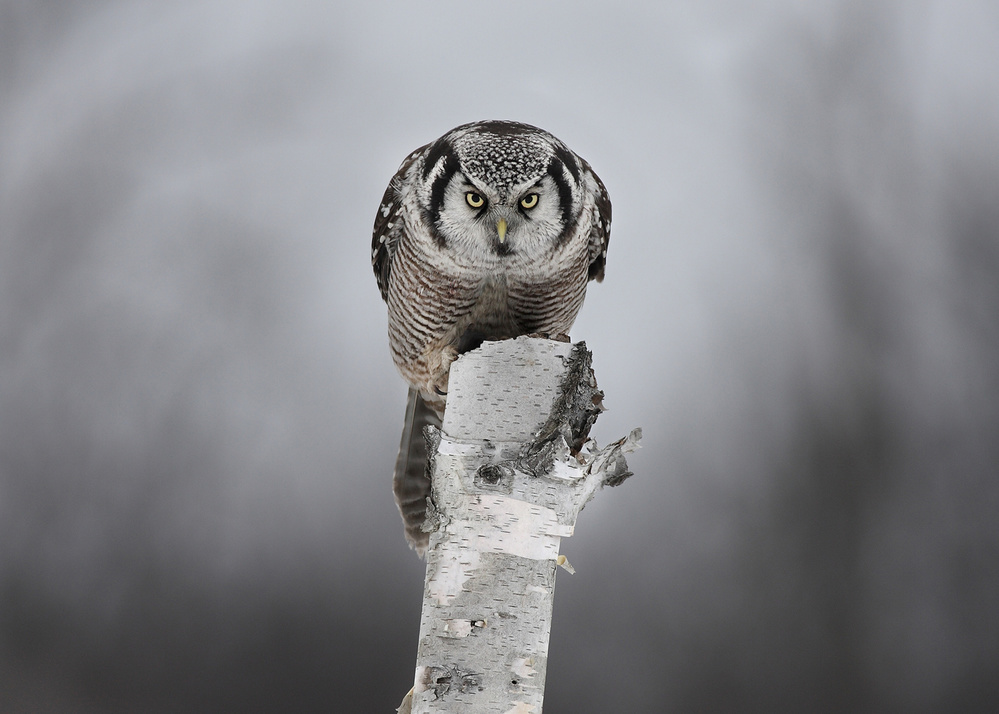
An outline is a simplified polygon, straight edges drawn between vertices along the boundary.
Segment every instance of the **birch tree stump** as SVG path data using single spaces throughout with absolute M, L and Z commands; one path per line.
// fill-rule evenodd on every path
M 586 345 L 525 337 L 488 343 L 460 358 L 451 366 L 447 405 L 441 430 L 427 427 L 433 495 L 425 529 L 431 531 L 414 690 L 411 694 L 411 712 L 538 714 L 542 711 L 556 567 L 572 568 L 559 555 L 560 539 L 572 535 L 578 513 L 601 485 L 618 485 L 630 475 L 623 454 L 638 447 L 640 429 L 600 451 L 586 436 L 602 407 Z

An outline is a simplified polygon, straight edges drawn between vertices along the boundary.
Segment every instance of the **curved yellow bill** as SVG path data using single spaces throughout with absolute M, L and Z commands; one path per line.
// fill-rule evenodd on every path
M 507 224 L 506 220 L 501 218 L 497 223 L 497 230 L 500 243 L 502 243 L 505 241 L 505 237 L 507 230 Z

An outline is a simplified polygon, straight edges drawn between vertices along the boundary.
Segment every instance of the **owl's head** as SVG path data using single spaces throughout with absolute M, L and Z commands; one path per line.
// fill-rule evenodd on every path
M 423 160 L 414 166 L 421 189 L 420 200 L 423 216 L 439 245 L 457 252 L 475 252 L 488 251 L 497 256 L 516 255 L 529 259 L 546 255 L 572 235 L 581 214 L 585 187 L 578 158 L 559 140 L 542 129 L 516 122 L 489 121 L 462 125 L 450 131 L 425 149 Z

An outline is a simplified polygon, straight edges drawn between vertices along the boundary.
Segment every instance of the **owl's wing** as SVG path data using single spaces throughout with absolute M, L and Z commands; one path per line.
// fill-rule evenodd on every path
M 610 236 L 612 209 L 609 195 L 603 183 L 585 160 L 579 159 L 585 171 L 594 180 L 596 187 L 595 203 L 589 238 L 589 264 L 588 279 L 601 282 L 604 276 L 607 250 Z
M 379 289 L 384 301 L 387 297 L 392 258 L 404 230 L 404 223 L 402 217 L 402 200 L 401 189 L 406 175 L 410 168 L 427 147 L 425 146 L 418 149 L 408 156 L 391 180 L 383 196 L 375 219 L 372 236 L 372 265 Z

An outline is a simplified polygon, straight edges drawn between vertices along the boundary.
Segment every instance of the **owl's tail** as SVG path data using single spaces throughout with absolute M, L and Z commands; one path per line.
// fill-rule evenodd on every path
M 427 499 L 431 494 L 431 484 L 427 460 L 427 445 L 424 436 L 424 428 L 429 425 L 441 427 L 441 418 L 421 397 L 419 390 L 410 388 L 406 409 L 404 426 L 393 478 L 393 488 L 395 499 L 404 523 L 406 540 L 422 556 L 428 544 L 429 535 L 421 529 L 426 517 Z

